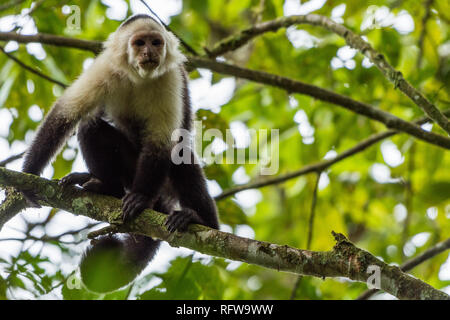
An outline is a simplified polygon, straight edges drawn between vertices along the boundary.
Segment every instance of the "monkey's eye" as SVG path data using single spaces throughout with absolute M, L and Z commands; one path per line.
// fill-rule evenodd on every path
M 162 41 L 160 39 L 156 39 L 152 41 L 152 45 L 154 46 L 158 46 L 162 45 Z
M 134 44 L 134 45 L 141 46 L 145 45 L 145 41 L 140 39 L 139 39 L 135 41 Z

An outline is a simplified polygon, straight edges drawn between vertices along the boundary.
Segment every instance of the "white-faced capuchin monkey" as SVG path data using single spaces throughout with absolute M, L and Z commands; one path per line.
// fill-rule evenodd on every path
M 171 160 L 171 150 L 177 141 L 172 141 L 172 132 L 177 129 L 191 130 L 192 119 L 186 72 L 183 65 L 186 59 L 178 49 L 178 39 L 148 15 L 135 15 L 124 22 L 106 41 L 104 50 L 56 102 L 40 127 L 26 155 L 23 167 L 24 172 L 40 175 L 44 168 L 78 126 L 78 139 L 89 173 L 71 173 L 60 181 L 64 185 L 77 184 L 90 191 L 122 198 L 123 220 L 127 222 L 135 218 L 147 207 L 168 215 L 166 225 L 169 231 L 185 231 L 189 223 L 197 223 L 218 229 L 216 205 L 207 190 L 205 177 L 192 151 L 189 163 L 174 164 Z M 83 283 L 90 289 L 97 292 L 108 292 L 124 286 L 135 278 L 155 255 L 161 241 L 146 236 L 123 234 L 96 238 L 83 256 L 80 267 Z M 24 193 L 31 202 L 36 195 Z

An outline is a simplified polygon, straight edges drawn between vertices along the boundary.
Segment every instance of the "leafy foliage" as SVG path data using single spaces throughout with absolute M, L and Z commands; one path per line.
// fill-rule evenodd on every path
M 450 154 L 444 150 L 414 139 L 404 134 L 399 134 L 334 165 L 322 173 L 318 192 L 311 250 L 329 250 L 333 244 L 331 230 L 347 234 L 354 243 L 390 263 L 401 263 L 450 236 Z M 29 253 L 26 247 L 0 261 L 0 299 L 22 296 L 45 297 L 49 294 L 68 299 L 287 299 L 291 296 L 296 276 L 220 259 L 174 258 L 166 271 L 145 273 L 135 285 L 107 295 L 98 295 L 81 289 L 69 289 L 66 280 L 76 268 L 72 258 L 80 253 L 71 246 L 54 241 L 43 245 L 55 247 L 72 263 L 72 269 L 48 267 L 53 262 L 39 252 Z M 252 82 L 235 80 L 231 98 L 214 108 L 198 107 L 197 119 L 203 121 L 204 129 L 216 128 L 226 136 L 226 130 L 234 124 L 249 129 L 280 129 L 278 174 L 294 171 L 336 152 L 341 153 L 372 134 L 384 131 L 382 125 L 328 103 Z M 304 25 L 265 34 L 236 52 L 224 55 L 229 62 L 250 68 L 274 73 L 326 88 L 362 101 L 407 120 L 412 120 L 422 115 L 422 111 L 400 92 L 373 66 L 362 55 L 347 48 L 343 39 L 320 28 Z M 422 1 L 396 1 L 392 0 L 358 1 L 329 0 L 315 12 L 341 21 L 354 32 L 364 35 L 374 48 L 385 55 L 389 62 L 440 109 L 450 108 L 450 57 L 449 1 L 434 0 L 428 22 L 422 24 L 426 8 Z M 267 241 L 306 248 L 312 197 L 317 175 L 309 174 L 278 184 L 238 194 L 232 199 L 218 201 L 220 216 L 225 230 Z M 171 17 L 170 28 L 199 52 L 220 40 L 256 23 L 282 17 L 290 0 L 266 0 L 262 11 L 258 0 L 184 0 L 181 13 Z M 40 122 L 29 114 L 34 105 L 46 114 L 56 97 L 62 93 L 62 88 L 24 70 L 5 55 L 0 54 L 0 112 L 7 112 L 13 119 L 4 138 L 11 146 L 20 141 L 28 141 Z M 38 31 L 83 39 L 104 40 L 121 22 L 108 18 L 107 7 L 102 1 L 76 1 L 81 10 L 81 30 L 68 30 L 61 5 L 68 1 L 48 0 L 30 14 Z M 38 57 L 29 46 L 20 45 L 12 54 L 23 62 L 64 83 L 71 83 L 82 70 L 83 64 L 94 57 L 91 52 L 43 45 L 45 57 Z M 367 288 L 362 284 L 332 279 L 303 278 L 295 293 L 298 299 L 354 299 Z M 259 165 L 213 163 L 204 168 L 210 181 L 215 181 L 222 191 L 259 178 Z M 437 276 L 448 255 L 442 254 L 413 269 L 412 274 L 437 288 L 449 287 L 450 279 Z M 53 164 L 53 178 L 59 178 L 70 172 L 77 152 L 76 144 L 68 144 Z M 229 78 L 216 74 L 209 79 L 195 70 L 191 74 L 192 82 L 208 80 L 209 90 L 220 87 Z M 397 24 L 388 24 L 389 18 L 405 15 L 411 19 L 413 28 L 405 33 Z M 33 3 L 29 0 L 2 12 L 0 17 L 20 14 Z M 230 148 L 250 148 L 236 144 L 244 138 L 234 134 L 235 144 Z M 0 242 L 0 251 L 9 253 L 8 242 Z M 61 213 L 53 212 L 45 219 L 48 224 Z M 387 13 L 384 17 L 370 15 L 375 9 Z M 426 31 L 422 49 L 418 44 L 424 27 Z M 442 130 L 433 124 L 432 131 L 443 134 Z M 346 9 L 339 17 L 337 7 Z M 201 147 L 203 151 L 211 142 L 204 142 Z M 416 66 L 420 54 L 422 59 L 420 67 Z M 34 227 L 29 225 L 28 236 Z

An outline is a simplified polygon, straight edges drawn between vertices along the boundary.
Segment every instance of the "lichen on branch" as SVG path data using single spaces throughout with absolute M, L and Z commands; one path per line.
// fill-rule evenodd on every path
M 121 224 L 121 200 L 111 197 L 87 192 L 74 186 L 63 187 L 59 185 L 57 181 L 52 181 L 35 176 L 6 169 L 0 167 L 0 187 L 13 187 L 20 190 L 28 191 L 33 190 L 40 199 L 40 204 L 64 210 L 77 215 L 83 215 L 99 221 L 103 221 L 114 225 L 114 229 L 120 232 L 132 232 L 146 235 L 167 241 L 171 246 L 184 247 L 214 256 L 240 261 L 276 270 L 305 275 L 320 277 L 343 277 L 362 282 L 366 282 L 371 274 L 367 272 L 369 266 L 376 266 L 381 270 L 380 288 L 385 291 L 401 299 L 445 299 L 450 300 L 450 296 L 403 272 L 397 267 L 387 265 L 369 253 L 356 247 L 341 234 L 334 233 L 337 243 L 333 250 L 323 252 L 297 249 L 286 245 L 281 245 L 245 238 L 199 225 L 191 225 L 186 232 L 169 233 L 164 225 L 166 215 L 152 210 L 146 210 L 134 221 L 126 225 Z

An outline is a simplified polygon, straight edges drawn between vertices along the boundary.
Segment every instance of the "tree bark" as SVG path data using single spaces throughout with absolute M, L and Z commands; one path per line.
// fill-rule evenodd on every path
M 297 249 L 286 245 L 280 245 L 241 237 L 199 225 L 191 225 L 186 233 L 169 233 L 164 225 L 166 215 L 150 210 L 146 210 L 134 221 L 126 225 L 121 224 L 121 201 L 115 198 L 87 192 L 72 186 L 63 188 L 57 182 L 44 179 L 33 175 L 21 173 L 4 168 L 0 168 L 0 187 L 12 187 L 26 191 L 34 190 L 41 199 L 40 204 L 64 210 L 77 215 L 83 215 L 99 221 L 109 222 L 117 232 L 132 232 L 147 235 L 167 241 L 172 246 L 177 247 L 181 246 L 210 255 L 244 262 L 281 271 L 324 278 L 329 277 L 345 277 L 356 281 L 365 282 L 373 275 L 367 270 L 377 268 L 380 272 L 380 289 L 385 291 L 401 299 L 441 299 L 450 300 L 450 296 L 403 272 L 397 267 L 388 265 L 367 252 L 356 247 L 341 234 L 333 233 L 337 242 L 332 251 L 323 252 Z M 22 201 L 20 196 L 16 201 Z

